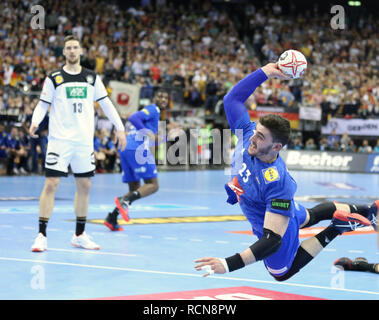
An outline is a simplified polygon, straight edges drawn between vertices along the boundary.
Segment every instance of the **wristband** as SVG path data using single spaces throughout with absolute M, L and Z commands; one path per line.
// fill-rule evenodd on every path
M 242 258 L 239 253 L 236 253 L 236 254 L 225 259 L 228 267 L 228 271 L 231 272 L 242 268 L 245 267 L 245 264 Z
M 227 263 L 226 260 L 227 259 L 221 258 L 219 259 L 222 264 L 224 267 L 226 271 L 226 273 L 229 272 L 229 268 Z

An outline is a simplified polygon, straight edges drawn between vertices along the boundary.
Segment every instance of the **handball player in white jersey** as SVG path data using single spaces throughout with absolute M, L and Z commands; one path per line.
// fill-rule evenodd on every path
M 109 97 L 100 77 L 93 71 L 80 66 L 80 56 L 83 50 L 77 37 L 70 35 L 65 38 L 63 51 L 66 61 L 65 65 L 60 69 L 52 72 L 45 79 L 39 102 L 34 111 L 29 132 L 32 137 L 36 137 L 35 132 L 50 107 L 48 145 L 45 160 L 45 184 L 40 197 L 39 212 L 39 232 L 32 246 L 32 252 L 44 252 L 47 248 L 46 227 L 54 207 L 54 199 L 61 177 L 68 177 L 69 165 L 76 181 L 76 191 L 74 201 L 74 209 L 76 216 L 76 229 L 71 241 L 71 245 L 87 249 L 100 249 L 99 245 L 92 241 L 84 231 L 88 208 L 90 187 L 91 183 L 90 178 L 94 175 L 95 167 L 93 144 L 94 138 L 94 102 L 97 101 L 108 118 L 115 126 L 119 146 L 124 149 L 126 145 L 126 141 L 123 124 Z

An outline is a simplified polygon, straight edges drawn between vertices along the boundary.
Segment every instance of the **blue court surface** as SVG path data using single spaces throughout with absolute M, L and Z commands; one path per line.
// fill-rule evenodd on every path
M 47 228 L 48 250 L 42 253 L 33 253 L 30 249 L 38 230 L 38 199 L 44 183 L 44 176 L 0 177 L 0 300 L 30 300 L 125 299 L 141 300 L 196 299 L 212 300 L 248 299 L 292 299 L 379 300 L 379 275 L 366 272 L 341 271 L 333 266 L 333 262 L 340 257 L 356 258 L 362 256 L 372 263 L 379 262 L 377 236 L 370 226 L 352 234 L 346 233 L 333 241 L 308 265 L 292 278 L 284 282 L 277 282 L 269 275 L 262 261 L 232 273 L 204 278 L 194 268 L 194 260 L 203 256 L 226 257 L 242 251 L 258 239 L 250 233 L 250 225 L 243 217 L 238 205 L 232 206 L 226 203 L 224 185 L 230 177 L 222 170 L 200 171 L 159 172 L 160 189 L 155 195 L 135 201 L 130 209 L 130 223 L 123 224 L 124 232 L 111 232 L 103 224 L 103 219 L 114 206 L 113 198 L 127 192 L 127 185 L 121 183 L 121 174 L 98 174 L 93 178 L 89 211 L 86 231 L 102 248 L 96 252 L 73 247 L 70 243 L 75 227 L 75 215 L 73 211 L 73 201 L 75 189 L 74 177 L 63 178 L 56 195 L 55 208 Z M 297 200 L 308 208 L 326 200 L 348 201 L 354 203 L 371 203 L 379 197 L 379 175 L 293 171 L 292 175 L 298 183 Z M 302 230 L 301 237 L 305 239 L 329 224 L 324 222 L 311 228 Z

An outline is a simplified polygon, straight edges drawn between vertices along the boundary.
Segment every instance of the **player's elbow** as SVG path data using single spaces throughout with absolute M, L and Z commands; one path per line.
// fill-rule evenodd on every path
M 138 130 L 145 128 L 145 127 L 142 120 L 138 114 L 139 113 L 133 113 L 128 119 L 131 124 Z
M 153 184 L 152 189 L 152 193 L 156 193 L 159 189 L 159 185 L 157 181 Z
M 275 253 L 279 250 L 282 244 L 282 237 L 279 235 L 268 229 L 264 228 L 263 231 L 263 235 L 258 241 L 253 244 L 250 248 L 254 256 L 256 261 L 262 260 L 269 257 L 270 256 Z
M 223 97 L 223 101 L 224 107 L 225 108 L 229 105 L 230 105 L 233 99 L 233 94 L 232 96 L 231 91 L 230 91 Z

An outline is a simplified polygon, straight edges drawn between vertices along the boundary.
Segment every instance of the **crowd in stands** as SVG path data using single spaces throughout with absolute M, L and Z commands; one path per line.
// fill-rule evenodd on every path
M 343 30 L 334 30 L 330 25 L 331 13 L 321 14 L 318 10 L 318 6 L 315 4 L 300 14 L 293 13 L 289 14 L 293 19 L 277 19 L 276 14 L 281 12 L 281 6 L 276 6 L 271 11 L 262 9 L 256 10 L 252 5 L 246 33 L 251 35 L 253 47 L 263 63 L 274 60 L 284 51 L 292 48 L 296 48 L 304 53 L 308 61 L 308 68 L 307 73 L 303 80 L 291 80 L 288 86 L 277 80 L 272 80 L 261 87 L 256 93 L 253 102 L 257 105 L 275 105 L 282 104 L 288 106 L 314 106 L 322 109 L 324 121 L 331 117 L 346 118 L 379 118 L 379 40 L 378 36 L 379 22 L 372 14 L 362 15 L 354 26 L 348 26 Z
M 308 138 L 304 143 L 300 137 L 294 137 L 289 144 L 288 148 L 296 150 L 318 151 L 352 152 L 353 153 L 379 153 L 379 138 L 371 144 L 368 139 L 363 139 L 358 144 L 358 140 L 355 140 L 346 133 L 340 136 L 333 132 L 330 136 L 321 137 L 318 142 L 313 138 Z
M 379 118 L 379 22 L 374 12 L 365 12 L 341 30 L 334 30 L 330 25 L 330 11 L 321 11 L 317 4 L 311 4 L 306 11 L 297 12 L 293 4 L 288 8 L 278 2 L 272 3 L 240 5 L 240 11 L 236 14 L 226 6 L 218 6 L 209 1 L 191 1 L 187 3 L 171 0 L 141 1 L 139 6 L 124 8 L 115 1 L 100 2 L 93 0 L 84 0 L 76 2 L 45 0 L 38 3 L 45 8 L 45 30 L 33 30 L 30 26 L 32 1 L 2 1 L 0 10 L 0 114 L 20 115 L 21 121 L 16 133 L 9 125 L 0 132 L 6 130 L 11 139 L 28 140 L 26 129 L 47 73 L 62 66 L 65 62 L 62 53 L 63 38 L 68 33 L 76 34 L 80 38 L 84 51 L 82 65 L 93 69 L 102 76 L 105 84 L 110 80 L 118 80 L 142 85 L 141 98 L 152 98 L 152 87 L 163 86 L 178 89 L 183 102 L 191 107 L 204 109 L 206 115 L 213 115 L 217 104 L 236 82 L 265 63 L 276 60 L 284 50 L 295 48 L 303 52 L 308 61 L 308 69 L 304 78 L 285 82 L 274 79 L 265 82 L 248 100 L 247 107 L 253 109 L 259 106 L 284 106 L 288 107 L 311 106 L 322 109 L 324 124 L 330 117 L 353 118 Z M 21 152 L 8 151 L 7 157 L 14 159 L 15 166 L 7 166 L 7 174 L 26 171 L 40 173 L 46 144 L 46 130 L 41 130 L 41 137 L 37 142 L 32 139 L 20 146 Z M 111 132 L 96 132 L 95 148 L 101 159 L 97 164 L 98 172 L 117 169 L 117 153 L 112 145 Z M 305 149 L 354 151 L 361 152 L 361 146 L 354 146 L 353 140 L 346 142 L 341 140 L 332 145 L 323 138 L 311 141 L 291 141 L 290 147 Z M 366 142 L 377 153 L 378 143 L 373 140 Z M 2 142 L 2 155 L 12 148 Z M 32 161 L 24 161 L 25 153 L 32 157 Z

